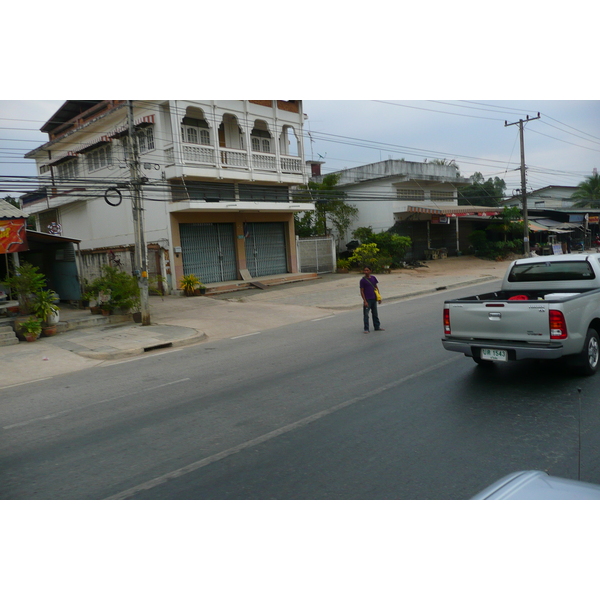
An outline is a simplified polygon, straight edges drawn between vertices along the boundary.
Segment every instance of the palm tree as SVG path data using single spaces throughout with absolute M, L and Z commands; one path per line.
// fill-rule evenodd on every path
M 575 208 L 580 208 L 587 207 L 596 208 L 600 206 L 600 177 L 597 172 L 590 176 L 589 176 L 577 186 L 578 188 L 571 196 L 572 199 L 579 200 L 572 206 Z

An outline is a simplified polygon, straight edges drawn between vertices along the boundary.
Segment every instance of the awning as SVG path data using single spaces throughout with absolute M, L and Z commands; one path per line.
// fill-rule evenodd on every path
M 454 217 L 477 216 L 488 217 L 500 215 L 502 213 L 502 209 L 494 207 L 468 206 L 450 206 L 441 208 L 436 206 L 411 206 L 413 205 L 405 207 L 407 208 L 401 212 L 409 212 L 445 216 Z
M 155 123 L 155 115 L 151 114 L 139 118 L 134 121 L 134 125 L 136 129 L 149 126 Z M 119 138 L 128 135 L 129 131 L 128 125 L 124 125 L 110 132 L 106 137 L 109 138 Z
M 63 236 L 46 233 L 39 232 L 31 230 L 26 230 L 26 235 L 29 240 L 34 240 L 39 241 L 45 243 L 53 243 L 55 244 L 69 242 L 78 244 L 82 241 L 80 239 L 64 237 Z
M 73 151 L 64 152 L 55 154 L 52 159 L 44 164 L 55 166 L 64 162 L 77 156 L 77 153 Z
M 543 218 L 545 219 L 540 219 L 528 220 L 528 226 L 531 231 L 536 232 L 540 232 L 545 231 L 553 233 L 562 234 L 568 233 L 578 229 L 582 229 L 582 225 L 575 223 L 558 222 L 553 220 Z

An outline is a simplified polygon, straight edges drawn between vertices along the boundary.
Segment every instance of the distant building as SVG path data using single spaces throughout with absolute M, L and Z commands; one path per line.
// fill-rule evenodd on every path
M 291 203 L 289 188 L 308 182 L 304 158 L 302 101 L 291 100 L 173 101 L 133 101 L 135 130 L 143 179 L 143 201 L 150 276 L 164 281 L 165 292 L 178 287 L 182 276 L 194 273 L 205 283 L 243 279 L 243 272 L 253 277 L 298 272 L 293 217 L 296 211 L 315 209 L 313 204 Z M 131 270 L 135 237 L 130 188 L 127 102 L 118 100 L 67 101 L 40 130 L 48 134 L 49 141 L 26 155 L 37 162 L 40 189 L 20 198 L 26 215 L 35 215 L 38 232 L 57 232 L 80 240 L 83 277 L 96 277 L 102 264 L 115 263 Z
M 346 201 L 359 209 L 358 217 L 351 227 L 346 240 L 339 240 L 339 247 L 343 248 L 352 238 L 351 232 L 360 227 L 371 227 L 376 234 L 394 227 L 397 232 L 413 237 L 413 253 L 420 259 L 430 244 L 456 246 L 455 228 L 447 227 L 450 221 L 447 215 L 467 212 L 463 206 L 458 209 L 458 189 L 471 183 L 471 179 L 461 177 L 455 164 L 437 164 L 433 162 L 413 162 L 401 160 L 387 160 L 354 168 L 333 172 L 340 177 L 337 187 L 346 193 Z M 430 226 L 433 222 L 441 227 L 433 233 Z M 313 181 L 322 181 L 323 175 L 313 175 Z
M 578 189 L 576 186 L 546 186 L 527 194 L 527 209 L 570 209 L 575 201 L 571 197 L 574 192 Z M 522 197 L 518 195 L 504 201 L 502 205 L 509 206 L 517 206 L 522 209 Z

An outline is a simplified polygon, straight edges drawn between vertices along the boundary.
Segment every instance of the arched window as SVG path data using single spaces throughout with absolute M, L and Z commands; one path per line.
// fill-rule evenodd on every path
M 251 132 L 252 150 L 257 152 L 270 153 L 272 152 L 271 145 L 271 135 L 268 129 L 268 126 L 266 122 L 261 120 L 255 120 L 254 127 Z
M 210 145 L 210 129 L 206 120 L 202 118 L 196 118 L 187 116 L 182 119 L 181 133 L 183 143 L 193 144 Z

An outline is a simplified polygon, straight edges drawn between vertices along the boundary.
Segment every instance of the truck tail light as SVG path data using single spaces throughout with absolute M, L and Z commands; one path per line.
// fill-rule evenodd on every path
M 444 308 L 443 313 L 444 333 L 447 334 L 451 334 L 450 319 L 450 313 L 448 308 Z
M 550 310 L 549 313 L 550 335 L 550 339 L 566 339 L 568 336 L 565 318 L 562 312 L 557 310 Z

